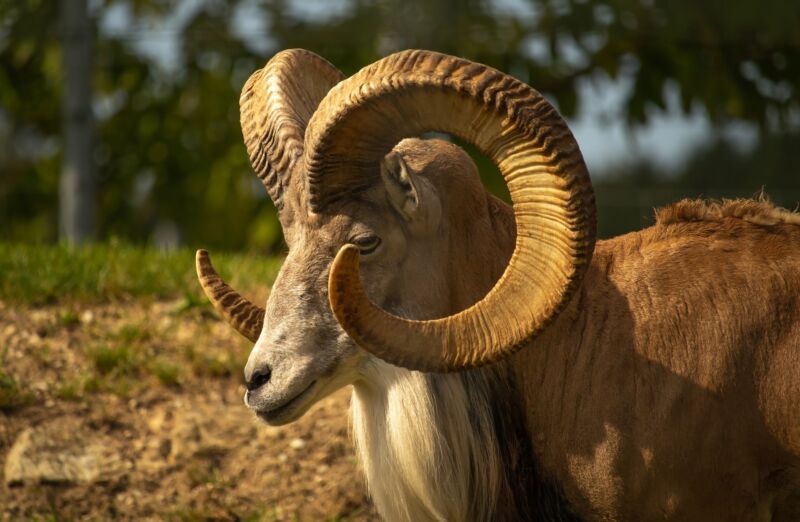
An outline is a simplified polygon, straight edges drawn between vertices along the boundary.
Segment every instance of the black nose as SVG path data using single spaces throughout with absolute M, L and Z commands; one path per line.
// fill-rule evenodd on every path
M 271 369 L 267 367 L 263 369 L 255 371 L 250 378 L 246 383 L 246 387 L 248 391 L 253 391 L 263 386 L 270 380 L 271 376 Z

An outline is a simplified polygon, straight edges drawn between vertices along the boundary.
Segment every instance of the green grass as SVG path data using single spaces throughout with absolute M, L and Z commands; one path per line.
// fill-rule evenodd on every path
M 58 399 L 71 402 L 78 402 L 83 398 L 84 384 L 87 379 L 72 378 L 68 378 L 60 381 L 51 388 L 51 393 Z
M 95 369 L 100 375 L 106 375 L 113 372 L 123 374 L 132 374 L 139 368 L 140 364 L 136 357 L 133 349 L 127 345 L 108 346 L 106 345 L 99 345 L 90 348 L 87 354 Z
M 168 361 L 156 358 L 148 367 L 148 369 L 164 386 L 177 386 L 180 384 L 181 374 L 181 367 L 178 365 Z
M 116 332 L 115 337 L 122 343 L 130 344 L 142 341 L 147 341 L 150 337 L 150 332 L 148 329 L 149 324 L 125 324 Z
M 13 376 L 5 373 L 0 368 L 0 411 L 8 413 L 23 407 L 34 400 L 30 393 L 22 389 Z
M 181 298 L 185 308 L 200 306 L 206 302 L 195 276 L 194 250 L 183 248 L 166 252 L 148 247 L 142 247 L 114 241 L 78 247 L 63 245 L 51 245 L 0 243 L 0 300 L 12 303 L 44 304 L 68 301 L 87 302 L 102 302 L 110 300 L 145 297 L 162 298 Z M 213 260 L 221 275 L 234 286 L 244 290 L 272 285 L 282 262 L 282 258 L 212 252 Z M 74 317 L 64 317 L 63 321 L 68 324 L 74 322 Z
M 195 349 L 193 345 L 189 345 L 184 348 L 183 357 L 189 364 L 196 375 L 217 378 L 226 378 L 234 375 L 238 375 L 241 371 L 241 357 L 232 352 L 209 354 L 202 350 Z
M 70 329 L 74 328 L 80 324 L 80 319 L 75 311 L 71 309 L 61 309 L 58 314 L 58 321 L 60 325 L 65 328 Z

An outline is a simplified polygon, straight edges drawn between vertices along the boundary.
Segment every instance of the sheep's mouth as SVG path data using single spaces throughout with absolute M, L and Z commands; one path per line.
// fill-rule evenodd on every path
M 256 411 L 257 416 L 262 420 L 271 425 L 275 425 L 284 424 L 292 421 L 297 417 L 297 413 L 302 409 L 298 408 L 304 405 L 306 399 L 311 396 L 318 381 L 314 380 L 302 391 L 282 404 L 269 410 L 260 410 Z

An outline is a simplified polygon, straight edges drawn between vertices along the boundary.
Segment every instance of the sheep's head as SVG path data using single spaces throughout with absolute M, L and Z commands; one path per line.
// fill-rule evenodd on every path
M 389 56 L 347 79 L 327 62 L 308 51 L 294 50 L 280 53 L 246 83 L 241 99 L 242 127 L 251 162 L 276 205 L 290 252 L 274 285 L 265 310 L 244 299 L 219 279 L 203 251 L 198 252 L 198 274 L 209 298 L 238 331 L 256 343 L 244 372 L 248 385 L 246 403 L 270 423 L 286 423 L 300 416 L 320 397 L 355 380 L 373 355 L 410 369 L 447 371 L 486 364 L 508 355 L 542 330 L 564 305 L 578 284 L 591 255 L 595 230 L 593 194 L 579 149 L 562 118 L 537 92 L 517 80 L 482 65 L 432 52 L 408 51 Z M 516 247 L 507 268 L 491 290 L 466 310 L 450 315 L 460 289 L 452 289 L 453 256 L 487 208 L 476 208 L 483 191 L 473 163 L 458 147 L 438 140 L 405 139 L 433 131 L 446 132 L 472 143 L 495 161 L 509 186 L 516 217 Z M 468 281 L 461 284 L 486 291 L 485 281 Z

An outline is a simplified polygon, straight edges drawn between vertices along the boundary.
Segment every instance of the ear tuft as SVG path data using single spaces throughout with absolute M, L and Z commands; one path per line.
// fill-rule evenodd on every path
M 419 194 L 409 169 L 407 165 L 400 154 L 394 151 L 387 154 L 382 161 L 380 169 L 383 182 L 387 192 L 387 196 L 390 202 L 399 213 L 409 221 L 416 215 L 420 205 Z

